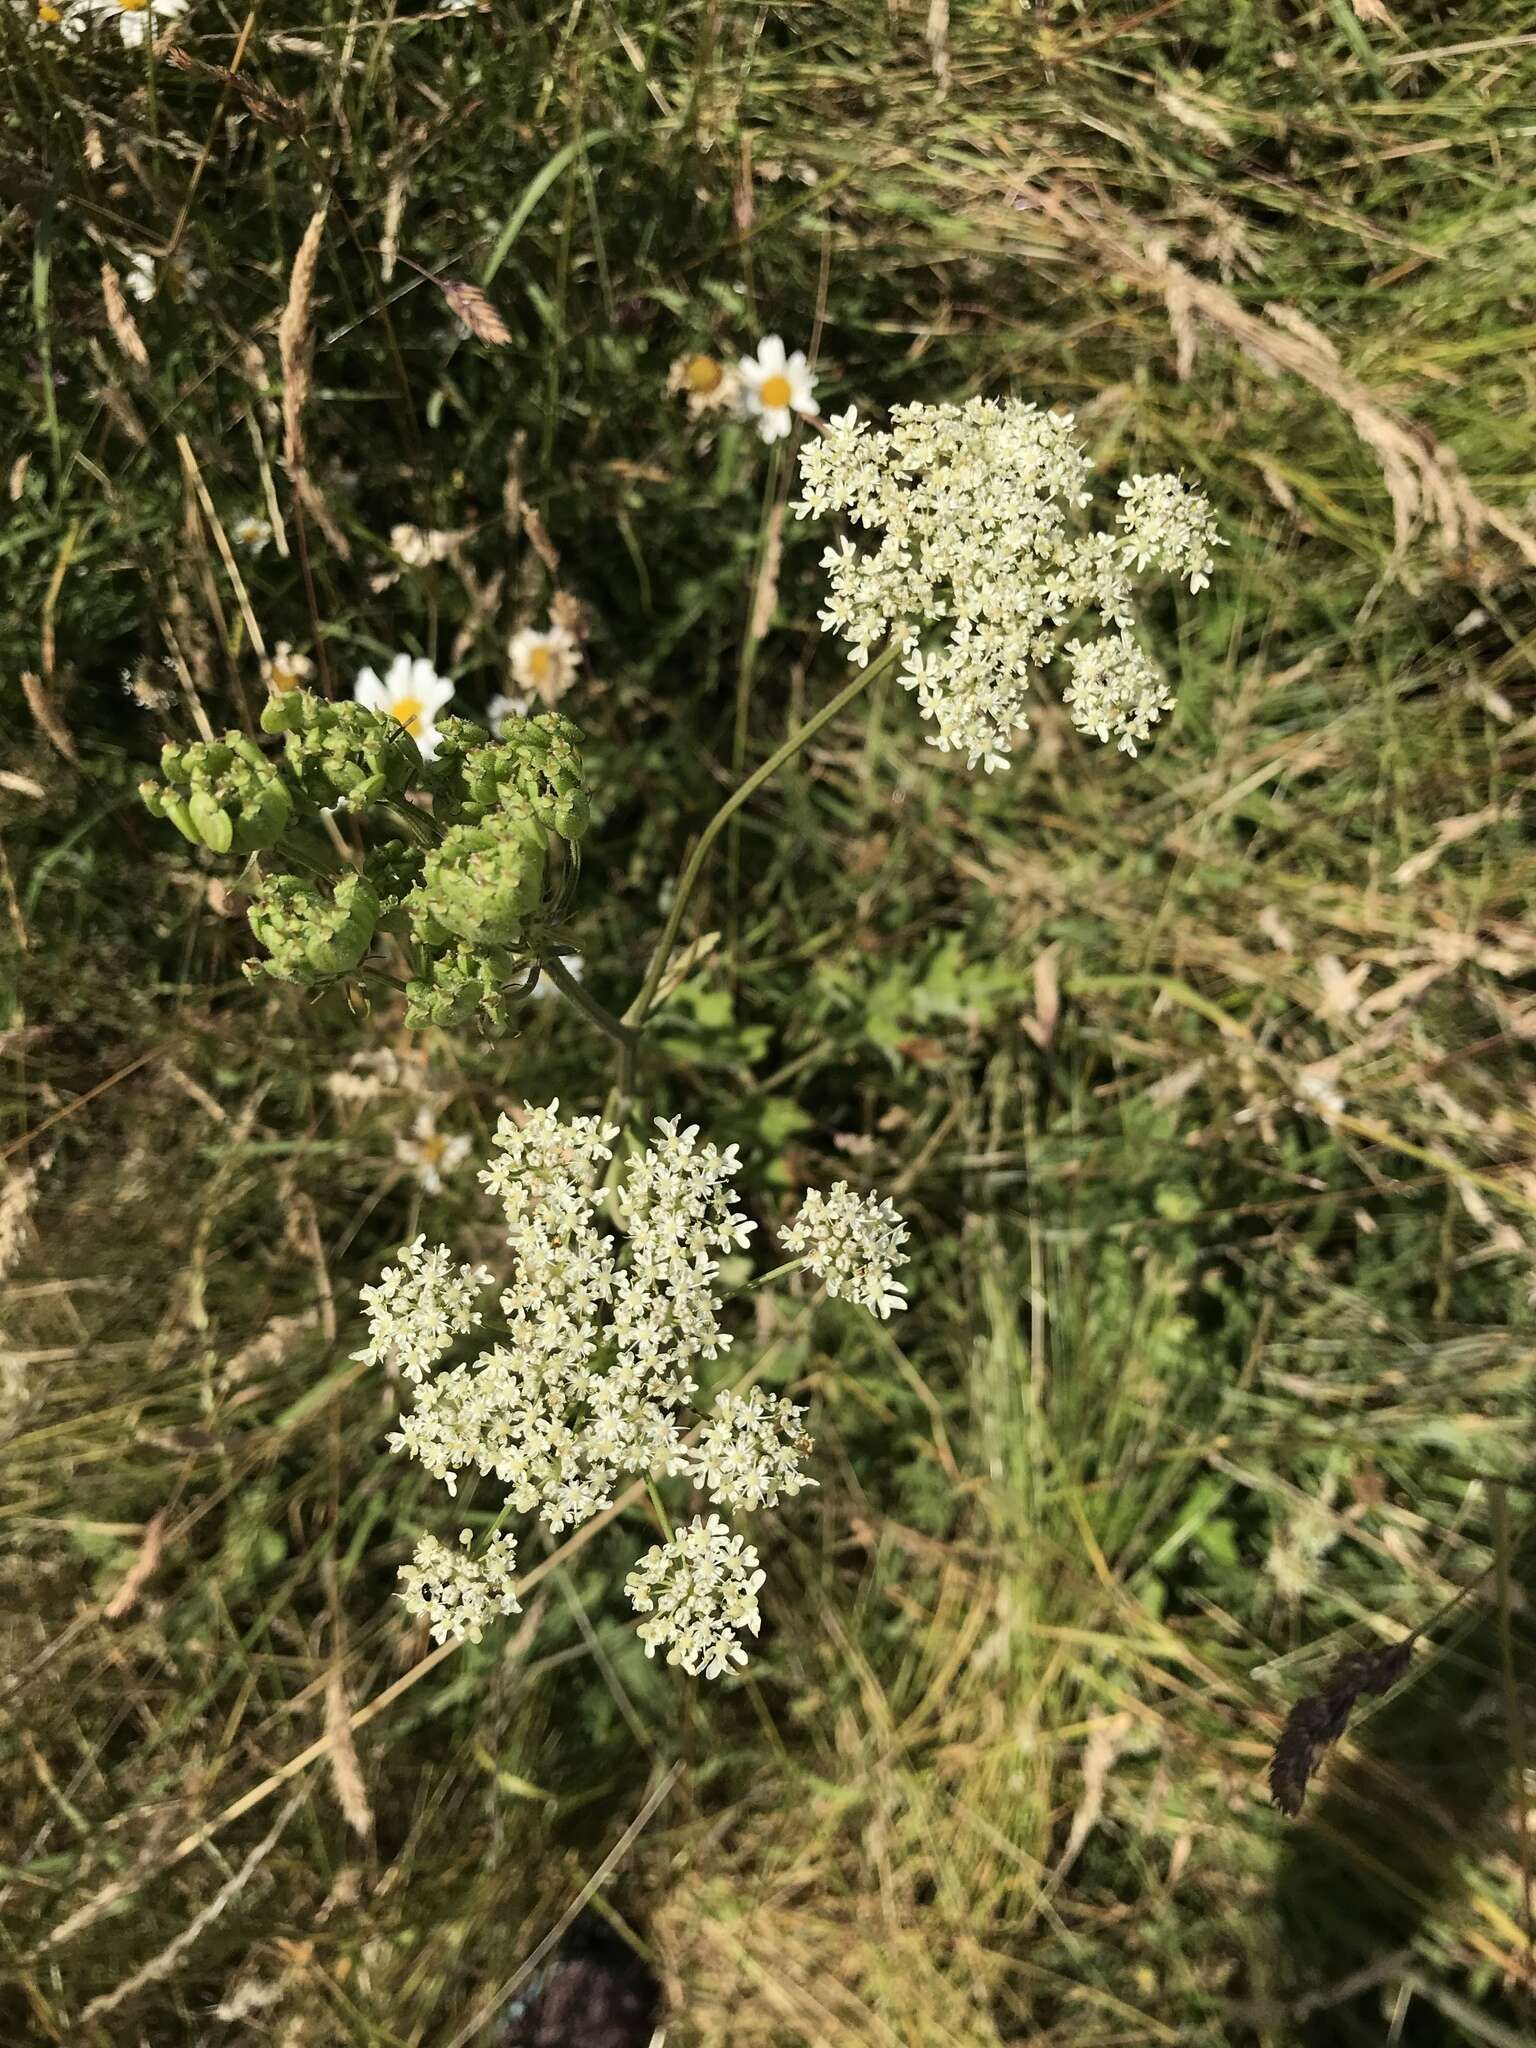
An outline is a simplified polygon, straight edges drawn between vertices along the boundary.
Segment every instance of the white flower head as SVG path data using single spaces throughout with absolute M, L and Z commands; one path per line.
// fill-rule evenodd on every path
M 486 1269 L 454 1264 L 447 1247 L 427 1248 L 425 1236 L 400 1249 L 397 1265 L 386 1267 L 375 1285 L 360 1290 L 369 1329 L 369 1344 L 356 1356 L 361 1363 L 391 1365 L 416 1382 L 445 1354 L 455 1340 L 479 1326 L 481 1314 L 475 1304 L 480 1294 L 495 1282 Z
M 471 1150 L 472 1140 L 467 1134 L 448 1136 L 438 1131 L 435 1113 L 430 1104 L 423 1104 L 418 1111 L 410 1134 L 396 1138 L 396 1158 L 414 1171 L 424 1191 L 433 1195 L 442 1191 L 445 1177 L 454 1174 L 462 1165 Z
M 627 1577 L 626 1590 L 634 1609 L 644 1617 L 638 1631 L 649 1657 L 663 1649 L 668 1664 L 679 1664 L 690 1674 L 715 1678 L 748 1660 L 739 1632 L 759 1633 L 761 1623 L 757 1595 L 766 1578 L 758 1566 L 757 1551 L 713 1514 L 706 1520 L 697 1517 L 666 1544 L 650 1548 Z
M 801 350 L 787 356 L 781 337 L 772 334 L 762 340 L 755 356 L 742 358 L 739 365 L 743 404 L 748 415 L 757 418 L 761 439 L 769 444 L 790 434 L 793 414 L 813 419 L 818 413 L 814 395 L 816 381 Z
M 415 739 L 424 759 L 432 759 L 439 744 L 435 718 L 456 693 L 454 683 L 438 675 L 430 660 L 402 654 L 395 657 L 382 680 L 371 666 L 360 669 L 354 685 L 354 699 L 366 708 L 398 720 Z
M 577 641 L 565 626 L 552 622 L 546 631 L 524 628 L 512 636 L 508 650 L 513 678 L 521 690 L 532 694 L 551 707 L 566 695 L 574 682 L 581 657 Z
M 487 711 L 488 726 L 494 736 L 501 736 L 510 720 L 525 718 L 529 713 L 532 701 L 528 696 L 498 693 L 491 698 Z
M 429 1618 L 433 1640 L 479 1642 L 492 1619 L 522 1611 L 515 1590 L 516 1540 L 504 1533 L 491 1537 L 478 1558 L 472 1554 L 472 1532 L 466 1529 L 460 1532 L 460 1548 L 453 1549 L 431 1536 L 424 1537 L 417 1546 L 412 1564 L 401 1568 L 402 1598 L 408 1612 Z
M 295 652 L 288 641 L 279 641 L 271 657 L 263 657 L 261 664 L 262 677 L 270 690 L 277 694 L 285 694 L 306 684 L 314 673 L 314 664 L 305 654 Z
M 760 1389 L 719 1391 L 702 1415 L 697 1372 L 731 1348 L 718 1285 L 722 1262 L 748 1247 L 755 1227 L 737 1203 L 735 1145 L 720 1149 L 678 1119 L 657 1119 L 654 1138 L 614 1163 L 620 1131 L 595 1116 L 561 1117 L 558 1101 L 501 1116 L 483 1183 L 502 1204 L 511 1262 L 500 1296 L 499 1336 L 470 1362 L 441 1366 L 452 1345 L 479 1323 L 478 1301 L 491 1276 L 417 1240 L 363 1297 L 372 1340 L 361 1358 L 390 1365 L 413 1383 L 412 1406 L 388 1441 L 452 1491 L 465 1470 L 498 1480 L 513 1511 L 538 1515 L 553 1536 L 612 1506 L 627 1476 L 685 1477 L 715 1504 L 746 1511 L 773 1506 L 814 1483 L 801 1467 L 811 1447 L 798 1406 Z M 712 1677 L 746 1660 L 741 1636 L 757 1632 L 757 1556 L 713 1514 L 644 1556 L 627 1582 L 648 1651 Z M 890 1275 L 906 1231 L 888 1204 L 860 1203 L 840 1186 L 820 1220 L 811 1201 L 805 1231 L 830 1287 L 885 1313 L 904 1302 Z M 474 1600 L 454 1574 L 443 1585 L 429 1570 L 435 1606 L 418 1578 L 406 1595 L 440 1620 Z M 444 1552 L 432 1550 L 426 1562 L 442 1574 Z
M 230 536 L 236 545 L 252 555 L 258 555 L 269 545 L 273 537 L 273 528 L 269 519 L 259 514 L 246 514 L 235 520 L 230 527 Z
M 713 1415 L 681 1463 L 695 1485 L 708 1492 L 711 1502 L 749 1511 L 776 1506 L 781 1497 L 792 1497 L 816 1482 L 801 1470 L 800 1459 L 813 1447 L 802 1427 L 804 1410 L 755 1386 L 743 1398 L 726 1389 L 716 1395 Z
M 1199 492 L 1170 476 L 1137 477 L 1122 485 L 1117 530 L 1086 525 L 1091 465 L 1070 418 L 1022 401 L 974 398 L 961 405 L 897 407 L 889 431 L 874 431 L 850 409 L 802 447 L 800 517 L 837 515 L 872 537 L 862 549 L 846 534 L 822 556 L 829 590 L 819 623 L 846 643 L 853 663 L 865 666 L 879 643 L 893 641 L 936 747 L 963 754 L 970 768 L 1002 769 L 1026 724 L 1025 701 L 1035 675 L 1065 653 L 1073 673 L 1065 699 L 1081 728 L 1132 751 L 1172 699 L 1135 638 L 1135 576 L 1149 568 L 1183 577 L 1193 592 L 1205 587 L 1219 540 L 1210 507 Z M 1101 635 L 1061 645 L 1074 620 L 1096 619 Z
M 186 12 L 190 0 L 142 0 L 74 0 L 82 15 L 116 23 L 124 46 L 141 48 L 152 29 L 156 37 L 172 21 Z
M 809 1190 L 794 1221 L 780 1233 L 783 1245 L 804 1258 L 808 1269 L 824 1282 L 830 1296 L 851 1299 L 881 1319 L 906 1306 L 904 1285 L 893 1278 L 895 1270 L 908 1262 L 908 1255 L 900 1249 L 910 1235 L 890 1200 L 869 1196 L 860 1201 L 845 1182 L 837 1182 L 828 1194 Z

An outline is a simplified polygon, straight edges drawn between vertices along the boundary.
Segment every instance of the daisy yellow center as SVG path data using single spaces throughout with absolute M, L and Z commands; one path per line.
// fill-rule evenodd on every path
M 531 649 L 528 658 L 528 666 L 531 677 L 536 683 L 546 681 L 550 676 L 553 666 L 553 657 L 549 647 L 540 644 Z
M 420 1141 L 421 1157 L 424 1163 L 434 1166 L 440 1163 L 446 1150 L 446 1139 L 438 1134 L 431 1134 Z
M 146 11 L 148 6 L 148 0 L 118 0 L 118 4 L 121 10 L 128 13 L 134 13 Z
M 760 391 L 760 397 L 765 409 L 782 409 L 789 406 L 792 396 L 792 390 L 788 377 L 782 374 L 773 374 L 764 379 Z
M 395 700 L 389 707 L 390 715 L 415 737 L 418 733 L 423 711 L 421 700 L 410 695 Z
M 48 0 L 40 0 L 37 12 L 37 20 L 47 24 L 58 24 L 63 17 L 60 9 L 50 4 Z
M 275 662 L 271 670 L 270 680 L 272 688 L 280 694 L 291 692 L 299 687 L 299 677 L 293 670 Z
M 687 387 L 690 391 L 700 395 L 709 395 L 718 388 L 723 378 L 723 371 L 720 364 L 711 357 L 702 354 L 691 357 L 686 365 L 684 374 Z

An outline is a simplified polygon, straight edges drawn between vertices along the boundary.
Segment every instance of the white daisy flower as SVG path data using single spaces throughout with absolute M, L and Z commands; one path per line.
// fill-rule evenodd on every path
M 272 656 L 262 659 L 261 670 L 264 681 L 274 693 L 285 694 L 304 685 L 313 674 L 314 665 L 306 655 L 295 653 L 288 641 L 280 641 Z
M 794 412 L 811 419 L 819 414 L 814 395 L 815 379 L 801 350 L 787 357 L 781 337 L 770 334 L 761 342 L 755 357 L 744 357 L 738 364 L 746 413 L 758 419 L 760 436 L 766 444 L 788 436 Z
M 12 0 L 12 9 L 17 16 L 43 30 L 56 32 L 71 40 L 76 40 L 83 34 L 89 19 L 88 12 L 74 0 Z
M 554 706 L 567 692 L 573 684 L 581 656 L 575 637 L 564 627 L 553 622 L 545 633 L 527 627 L 514 635 L 509 644 L 509 656 L 514 680 L 523 689 L 536 695 L 547 705 Z
M 438 1132 L 434 1110 L 428 1105 L 423 1105 L 416 1116 L 410 1135 L 397 1137 L 395 1144 L 396 1157 L 402 1163 L 411 1167 L 424 1191 L 434 1195 L 442 1191 L 445 1176 L 455 1174 L 471 1151 L 471 1139 L 466 1133 L 450 1137 Z
M 230 529 L 230 534 L 235 544 L 253 555 L 261 553 L 269 544 L 274 536 L 271 522 L 262 515 L 248 514 L 234 521 Z
M 412 734 L 424 759 L 431 759 L 438 747 L 435 717 L 454 696 L 455 684 L 437 674 L 430 661 L 403 654 L 396 656 L 382 680 L 370 666 L 359 671 L 354 688 L 354 699 L 375 712 L 394 717 Z
M 489 727 L 494 736 L 501 736 L 509 719 L 523 718 L 528 715 L 532 699 L 526 696 L 520 695 L 497 694 L 491 699 L 487 712 Z
M 131 48 L 141 47 L 152 30 L 155 37 L 173 20 L 186 12 L 188 0 L 155 0 L 152 8 L 149 0 L 79 0 L 81 14 L 116 21 L 123 44 Z

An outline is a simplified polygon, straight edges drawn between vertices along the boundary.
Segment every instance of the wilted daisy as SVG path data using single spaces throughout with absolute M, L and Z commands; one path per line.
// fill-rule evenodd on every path
M 417 1113 L 410 1134 L 397 1137 L 395 1147 L 397 1160 L 413 1169 L 425 1193 L 436 1194 L 442 1191 L 445 1176 L 454 1174 L 469 1155 L 472 1142 L 468 1135 L 460 1134 L 450 1137 L 438 1131 L 434 1109 L 424 1103 Z
M 815 378 L 802 351 L 787 356 L 781 337 L 770 334 L 760 344 L 756 356 L 742 358 L 738 367 L 746 413 L 758 419 L 760 437 L 769 444 L 790 434 L 793 413 L 812 419 L 819 412 L 814 398 Z
M 669 394 L 685 396 L 690 417 L 738 407 L 741 399 L 742 387 L 740 373 L 711 356 L 701 353 L 677 358 L 669 368 L 666 387 Z
M 422 528 L 408 524 L 398 524 L 391 528 L 390 543 L 392 552 L 408 567 L 422 567 L 446 559 L 467 536 L 467 531 L 452 531 Z
M 207 272 L 178 254 L 156 259 L 144 252 L 129 252 L 124 256 L 123 287 L 139 304 L 147 303 L 159 293 L 175 299 L 186 299 L 195 295 L 206 281 Z
M 498 693 L 492 697 L 487 709 L 489 728 L 493 735 L 500 737 L 509 720 L 525 718 L 530 710 L 532 701 L 528 696 Z
M 397 720 L 414 738 L 424 759 L 432 759 L 439 744 L 435 717 L 455 695 L 455 684 L 437 674 L 430 660 L 401 653 L 392 661 L 382 681 L 372 666 L 360 669 L 354 685 L 354 699 L 368 709 Z
M 554 1536 L 609 1508 L 626 1479 L 684 1479 L 714 1504 L 745 1512 L 772 1505 L 812 1484 L 802 1465 L 812 1448 L 800 1407 L 758 1388 L 741 1396 L 726 1385 L 701 1402 L 699 1379 L 733 1347 L 720 1280 L 722 1261 L 747 1249 L 756 1227 L 736 1203 L 737 1148 L 720 1149 L 677 1120 L 657 1119 L 653 1139 L 611 1170 L 618 1130 L 594 1117 L 561 1117 L 558 1102 L 501 1118 L 483 1184 L 503 1204 L 510 1255 L 496 1341 L 469 1362 L 432 1370 L 480 1321 L 479 1299 L 491 1276 L 417 1240 L 363 1297 L 371 1339 L 361 1359 L 397 1369 L 415 1386 L 414 1404 L 389 1442 L 453 1491 L 467 1469 L 501 1482 L 509 1509 L 538 1516 Z M 711 1676 L 745 1660 L 740 1636 L 757 1630 L 757 1556 L 713 1514 L 642 1557 L 627 1583 L 647 1648 Z M 837 1188 L 820 1225 L 806 1230 L 808 1263 L 820 1256 L 829 1288 L 886 1311 L 901 1301 L 889 1273 L 905 1230 L 889 1204 L 859 1203 Z M 407 1599 L 459 1634 L 455 1613 L 479 1619 L 471 1594 L 434 1549 L 426 1576 L 407 1576 Z
M 262 659 L 261 668 L 263 679 L 271 690 L 279 694 L 284 694 L 305 685 L 314 673 L 314 664 L 305 654 L 295 652 L 288 641 L 280 641 L 271 656 Z
M 186 12 L 188 0 L 153 0 L 152 8 L 149 0 L 77 0 L 84 13 L 94 18 L 116 23 L 123 43 L 132 48 L 141 47 L 150 31 L 157 36 L 172 21 Z
M 123 273 L 123 287 L 139 304 L 147 303 L 154 295 L 156 284 L 156 266 L 153 259 L 145 252 L 133 252 L 125 258 Z
M 257 514 L 247 514 L 235 520 L 230 527 L 230 536 L 236 545 L 253 555 L 261 553 L 270 543 L 273 537 L 273 528 L 269 519 Z
M 851 409 L 801 449 L 802 517 L 838 514 L 877 537 L 863 550 L 846 537 L 822 556 L 830 587 L 820 624 L 846 641 L 855 664 L 865 665 L 878 644 L 890 638 L 904 657 L 904 682 L 936 729 L 932 743 L 990 771 L 1005 766 L 1016 737 L 1028 730 L 1023 703 L 1035 673 L 1063 656 L 1071 673 L 1062 698 L 1079 728 L 1132 754 L 1173 699 L 1136 638 L 1134 576 L 1150 567 L 1204 589 L 1221 541 L 1203 494 L 1172 476 L 1137 476 L 1121 486 L 1116 529 L 1093 528 L 1084 519 L 1091 465 L 1069 415 L 1046 412 L 1027 402 L 973 399 L 962 405 L 898 407 L 888 432 L 871 430 Z M 1080 619 L 1088 630 L 1063 645 L 1064 634 Z
M 574 681 L 581 657 L 578 645 L 572 633 L 562 625 L 552 622 L 545 632 L 524 628 L 512 637 L 508 649 L 513 678 L 522 689 L 534 693 L 546 706 L 554 706 L 568 692 Z

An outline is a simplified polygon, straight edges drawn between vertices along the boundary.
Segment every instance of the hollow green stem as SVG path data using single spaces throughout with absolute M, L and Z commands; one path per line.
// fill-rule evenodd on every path
M 547 975 L 561 994 L 590 1021 L 627 1051 L 631 1051 L 637 1040 L 637 1033 L 626 1021 L 619 1019 L 597 1002 L 556 956 L 552 955 L 540 961 L 541 971 Z
M 730 820 L 743 805 L 880 674 L 894 663 L 900 648 L 893 645 L 867 667 L 857 672 L 851 681 L 800 727 L 729 796 L 705 827 L 681 875 L 665 927 L 654 952 L 643 985 L 621 1020 L 626 1026 L 638 1029 L 644 1024 L 670 960 L 687 907 L 711 847 Z

